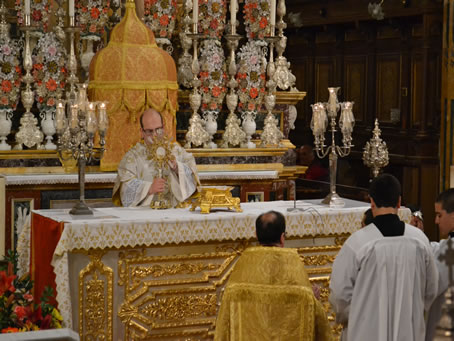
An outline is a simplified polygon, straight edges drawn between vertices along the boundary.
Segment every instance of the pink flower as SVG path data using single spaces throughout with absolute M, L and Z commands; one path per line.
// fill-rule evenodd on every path
M 49 45 L 48 51 L 49 55 L 54 56 L 56 55 L 57 51 L 56 47 L 52 45 L 50 47 Z
M 6 96 L 2 96 L 0 99 L 0 104 L 5 105 L 5 106 L 8 105 L 9 102 L 7 97 Z
M 10 55 L 11 53 L 11 48 L 7 45 L 3 45 L 2 47 L 2 51 L 4 55 Z
M 23 320 L 24 318 L 27 314 L 25 307 L 21 306 L 16 306 L 14 310 L 14 312 L 19 320 Z
M 32 302 L 33 300 L 33 296 L 30 294 L 24 294 L 24 296 L 23 296 L 28 302 Z
M 255 110 L 255 104 L 251 102 L 249 102 L 248 105 L 248 110 L 251 111 Z
M 95 24 L 91 24 L 89 28 L 89 32 L 94 33 L 95 33 L 97 29 Z

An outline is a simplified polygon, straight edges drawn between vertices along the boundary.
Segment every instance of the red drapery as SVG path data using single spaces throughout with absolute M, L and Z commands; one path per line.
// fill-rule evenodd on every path
M 54 298 L 49 302 L 57 307 L 56 296 L 56 289 L 55 276 L 51 263 L 54 252 L 62 233 L 64 226 L 64 222 L 57 222 L 49 218 L 44 217 L 38 214 L 34 213 L 32 215 L 30 243 L 31 247 L 30 254 L 30 272 L 31 278 L 34 282 L 33 294 L 37 304 L 39 302 L 45 287 L 48 286 L 52 287 L 54 291 Z

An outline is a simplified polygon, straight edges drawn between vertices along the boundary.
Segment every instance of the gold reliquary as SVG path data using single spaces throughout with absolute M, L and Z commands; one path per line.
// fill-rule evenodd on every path
M 202 186 L 198 188 L 199 194 L 192 204 L 190 211 L 194 211 L 197 207 L 201 207 L 201 213 L 205 214 L 210 213 L 210 210 L 214 208 L 226 207 L 230 210 L 235 210 L 238 212 L 242 212 L 240 205 L 240 198 L 232 197 L 231 189 L 232 191 L 233 187 L 229 186 L 222 186 L 218 187 L 210 186 Z

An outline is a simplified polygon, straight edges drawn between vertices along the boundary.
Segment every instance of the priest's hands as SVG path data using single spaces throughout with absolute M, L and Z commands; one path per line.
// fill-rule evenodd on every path
M 163 178 L 155 178 L 148 192 L 149 195 L 153 195 L 154 194 L 163 192 L 167 183 L 165 179 Z

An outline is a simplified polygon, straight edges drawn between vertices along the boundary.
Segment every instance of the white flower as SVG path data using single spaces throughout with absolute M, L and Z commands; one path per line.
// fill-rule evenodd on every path
M 11 53 L 11 48 L 7 45 L 3 45 L 2 48 L 2 53 L 5 55 L 10 55 Z
M 51 45 L 50 47 L 49 45 L 48 52 L 50 56 L 55 56 L 57 52 L 57 50 L 55 46 L 54 45 Z

